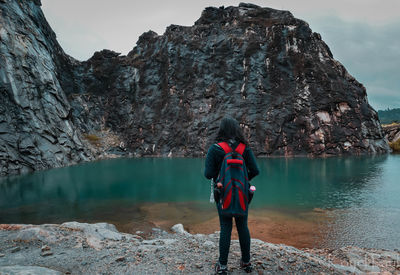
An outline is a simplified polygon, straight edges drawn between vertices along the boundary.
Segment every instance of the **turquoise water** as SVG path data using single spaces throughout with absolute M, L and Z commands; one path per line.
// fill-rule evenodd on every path
M 0 223 L 59 223 L 65 221 L 77 220 L 91 222 L 108 220 L 127 224 L 145 222 L 150 213 L 141 206 L 162 205 L 175 205 L 178 213 L 180 208 L 187 212 L 178 218 L 192 215 L 186 211 L 205 213 L 199 219 L 206 219 L 207 213 L 215 213 L 214 205 L 209 203 L 210 193 L 210 182 L 204 178 L 204 159 L 162 159 L 143 158 L 141 159 L 117 159 L 100 161 L 68 167 L 37 172 L 25 175 L 0 178 Z M 325 246 L 337 246 L 353 244 L 367 247 L 400 248 L 400 240 L 400 154 L 370 157 L 347 157 L 320 159 L 298 158 L 289 159 L 279 158 L 258 160 L 261 173 L 252 182 L 258 189 L 251 205 L 252 209 L 272 209 L 285 212 L 302 213 L 322 208 L 330 219 Z M 168 213 L 168 217 L 175 214 Z

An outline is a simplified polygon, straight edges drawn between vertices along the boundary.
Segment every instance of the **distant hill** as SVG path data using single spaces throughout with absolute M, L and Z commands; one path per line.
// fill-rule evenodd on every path
M 381 122 L 381 124 L 390 124 L 394 122 L 400 123 L 400 108 L 389 109 L 389 108 L 385 110 L 378 110 L 378 115 Z

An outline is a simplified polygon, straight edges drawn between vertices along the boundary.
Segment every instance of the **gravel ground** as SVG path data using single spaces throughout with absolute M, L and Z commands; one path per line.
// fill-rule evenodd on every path
M 12 225 L 6 224 L 0 225 L 0 274 L 29 274 L 58 274 L 208 274 L 213 273 L 213 267 L 218 256 L 218 232 L 207 235 L 199 234 L 193 235 L 186 232 L 181 224 L 172 227 L 173 234 L 154 227 L 150 234 L 145 236 L 140 231 L 135 235 L 118 232 L 114 225 L 104 223 L 90 224 L 74 222 L 69 222 L 58 225 L 53 224 L 37 225 Z M 256 239 L 252 239 L 251 250 L 254 269 L 253 274 L 299 274 L 310 273 L 341 274 L 375 272 L 400 274 L 400 251 L 371 250 L 352 247 L 348 247 L 335 250 L 300 250 L 290 246 L 267 243 Z M 237 240 L 232 240 L 228 266 L 231 274 L 245 274 L 239 268 L 240 248 Z

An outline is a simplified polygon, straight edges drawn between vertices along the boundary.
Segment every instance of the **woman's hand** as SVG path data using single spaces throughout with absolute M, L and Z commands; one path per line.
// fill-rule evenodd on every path
M 223 186 L 221 182 L 218 182 L 217 184 L 217 188 L 222 188 Z

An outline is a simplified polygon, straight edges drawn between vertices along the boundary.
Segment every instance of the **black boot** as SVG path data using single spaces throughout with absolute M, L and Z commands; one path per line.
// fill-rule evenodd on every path
M 246 273 L 251 273 L 253 269 L 251 263 L 251 262 L 246 263 L 241 260 L 240 262 L 240 266 L 242 270 L 243 269 Z
M 215 274 L 225 275 L 228 274 L 228 270 L 226 265 L 223 265 L 218 262 L 217 262 L 215 266 Z

